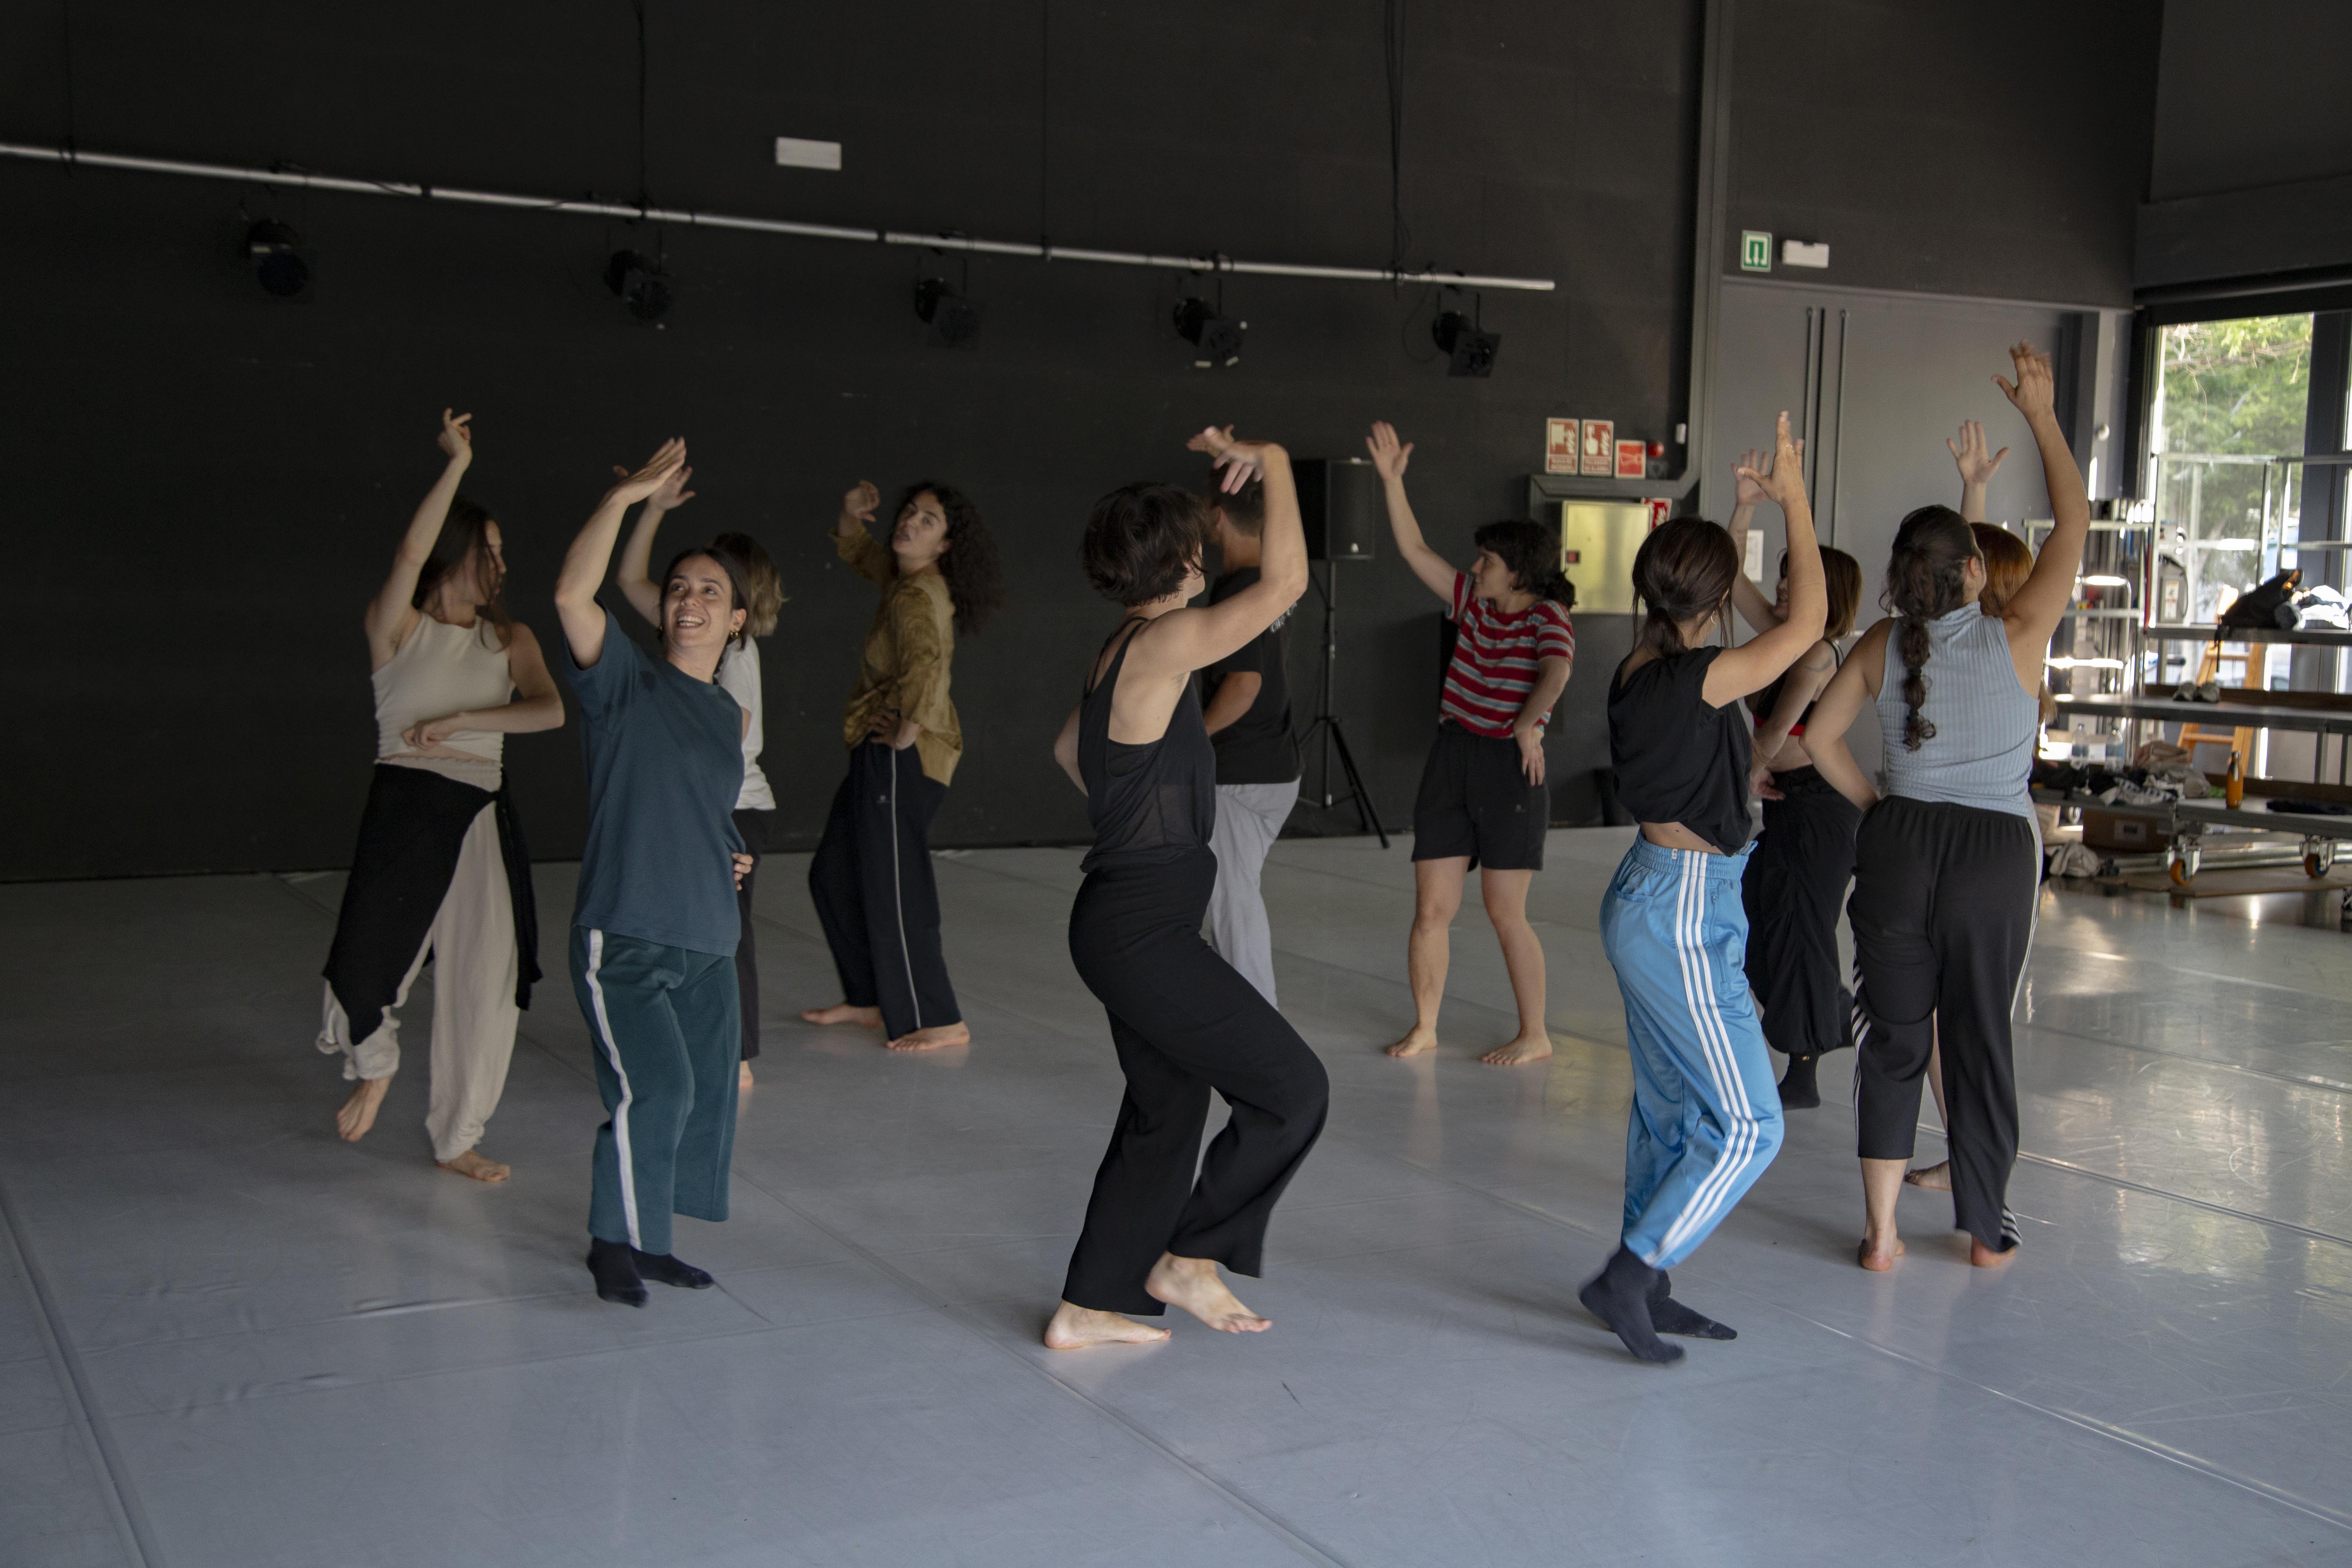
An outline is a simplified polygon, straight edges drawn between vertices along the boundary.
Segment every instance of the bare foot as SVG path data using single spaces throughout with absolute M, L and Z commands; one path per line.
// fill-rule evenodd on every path
M 886 1043 L 887 1049 L 910 1052 L 941 1049 L 969 1045 L 971 1037 L 968 1027 L 960 1022 L 955 1024 L 921 1028 Z
M 336 1119 L 340 1134 L 345 1141 L 357 1142 L 372 1128 L 381 1104 L 388 1089 L 390 1078 L 360 1080 L 337 1113 Z
M 1927 1190 L 1949 1192 L 1951 1188 L 1948 1160 L 1927 1167 L 1916 1168 L 1906 1172 L 1903 1179 L 1906 1184 Z
M 1213 1260 L 1178 1258 L 1165 1253 L 1148 1275 L 1144 1289 L 1154 1299 L 1186 1310 L 1212 1328 L 1229 1332 L 1260 1332 L 1271 1327 L 1270 1321 L 1250 1312 L 1226 1287 Z
M 1553 1056 L 1554 1047 L 1547 1033 L 1531 1037 L 1523 1035 L 1504 1046 L 1481 1056 L 1478 1059 L 1487 1065 L 1508 1067 L 1531 1064 Z
M 1164 1342 L 1171 1337 L 1169 1330 L 1139 1322 L 1117 1313 L 1077 1307 L 1064 1300 L 1048 1323 L 1043 1337 L 1046 1348 L 1061 1351 L 1080 1350 L 1108 1344 L 1137 1344 Z
M 1973 1266 L 1981 1268 L 1995 1270 L 2005 1268 L 2016 1259 L 2021 1248 L 2014 1245 L 2006 1251 L 1997 1252 L 1986 1247 L 1982 1242 L 1971 1237 L 1970 1261 Z
M 826 1007 L 803 1010 L 801 1015 L 804 1021 L 817 1025 L 853 1024 L 866 1026 L 878 1026 L 882 1021 L 879 1008 L 855 1006 L 845 1002 Z
M 472 1149 L 446 1161 L 436 1162 L 438 1168 L 489 1184 L 504 1183 L 510 1176 L 510 1166 L 488 1159 Z
M 752 1072 L 748 1061 L 743 1061 L 739 1064 L 738 1092 L 749 1090 L 753 1088 L 754 1081 Z
M 1891 1271 L 1896 1258 L 1904 1255 L 1907 1248 L 1899 1238 L 1888 1238 L 1888 1244 L 1877 1244 L 1866 1237 L 1857 1248 L 1857 1261 L 1863 1268 L 1875 1272 Z
M 1439 1043 L 1433 1029 L 1425 1029 L 1417 1025 L 1406 1037 L 1385 1048 L 1385 1053 L 1393 1058 L 1409 1058 L 1437 1048 Z

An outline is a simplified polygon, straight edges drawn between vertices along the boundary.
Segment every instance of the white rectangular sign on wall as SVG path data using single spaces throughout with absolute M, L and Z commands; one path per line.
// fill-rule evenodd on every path
M 839 142 L 819 141 L 780 136 L 775 139 L 775 163 L 781 166 L 809 168 L 838 172 L 842 167 L 842 145 Z

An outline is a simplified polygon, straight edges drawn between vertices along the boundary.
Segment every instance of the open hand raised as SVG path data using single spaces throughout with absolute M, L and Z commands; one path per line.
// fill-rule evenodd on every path
M 1373 465 L 1384 481 L 1401 479 L 1406 470 L 1414 445 L 1401 442 L 1395 428 L 1385 421 L 1376 421 L 1365 441 Z
M 1770 461 L 1760 468 L 1746 461 L 1735 468 L 1736 479 L 1743 484 L 1752 482 L 1763 497 L 1786 509 L 1792 502 L 1802 503 L 1805 498 L 1801 458 L 1801 443 L 1791 439 L 1789 414 L 1783 409 L 1777 417 L 1775 447 Z
M 634 504 L 653 495 L 674 478 L 684 466 L 687 450 L 683 438 L 674 437 L 663 444 L 643 468 L 620 479 L 607 493 L 609 498 L 628 504 Z
M 1272 447 L 1272 442 L 1234 438 L 1232 426 L 1221 427 L 1210 426 L 1187 440 L 1187 449 L 1210 455 L 1214 468 L 1221 469 L 1220 489 L 1226 493 L 1237 493 L 1249 480 L 1261 475 L 1263 455 Z
M 1764 471 L 1763 455 L 1759 448 L 1748 448 L 1735 464 L 1735 506 L 1753 506 L 1767 498 L 1759 481 L 1748 476 Z
M 2015 384 L 1997 375 L 1992 378 L 2011 403 L 2030 420 L 2054 413 L 2054 375 L 2050 360 L 2029 342 L 2021 341 L 2010 349 L 2017 376 Z
M 450 409 L 445 407 L 441 418 L 441 429 L 436 438 L 436 445 L 451 461 L 469 466 L 473 454 L 470 413 L 453 415 Z
M 1948 439 L 1947 445 L 1954 458 L 1964 486 L 1981 486 L 1989 482 L 2011 449 L 2005 446 L 1997 453 L 1988 454 L 1988 443 L 1982 424 L 1972 419 L 1961 423 L 1956 438 Z

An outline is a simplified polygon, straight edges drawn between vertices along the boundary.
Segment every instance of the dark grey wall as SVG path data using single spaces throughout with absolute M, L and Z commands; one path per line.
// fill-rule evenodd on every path
M 2352 266 L 2352 110 L 2347 110 L 2347 62 L 2352 59 L 2352 7 L 2335 0 L 2168 0 L 2165 7 L 2147 201 L 2139 216 L 2137 282 L 2146 289 Z
M 845 484 L 938 474 L 980 499 L 1017 573 L 1013 611 L 959 651 L 956 683 L 970 750 L 937 834 L 946 845 L 1081 837 L 1084 816 L 1045 749 L 1112 611 L 1089 595 L 1072 557 L 1087 503 L 1127 479 L 1195 475 L 1181 440 L 1211 418 L 1277 436 L 1304 456 L 1350 452 L 1375 416 L 1418 441 L 1413 491 L 1434 540 L 1460 557 L 1476 523 L 1519 508 L 1548 415 L 1613 416 L 1625 435 L 1668 436 L 1684 413 L 1700 3 L 1494 0 L 1409 7 L 1404 194 L 1411 263 L 1559 278 L 1553 296 L 1488 294 L 1484 315 L 1507 341 L 1493 381 L 1448 380 L 1427 348 L 1428 300 L 1367 285 L 1234 279 L 1225 301 L 1252 325 L 1244 365 L 1201 374 L 1165 323 L 1177 276 L 983 258 L 971 273 L 990 321 L 976 353 L 931 346 L 906 304 L 919 258 L 908 251 L 673 228 L 665 238 L 682 291 L 662 331 L 632 323 L 597 280 L 611 248 L 649 241 L 622 224 L 0 163 L 10 224 L 0 395 L 20 556 L 0 642 L 0 686 L 16 738 L 0 832 L 0 877 L 341 864 L 364 794 L 372 736 L 359 613 L 436 462 L 429 438 L 444 403 L 476 413 L 481 456 L 469 484 L 506 522 L 518 608 L 551 640 L 554 563 L 609 472 L 675 431 L 689 437 L 700 496 L 672 527 L 681 537 L 748 527 L 779 557 L 793 596 L 767 655 L 769 756 L 788 841 L 809 842 L 841 770 L 836 720 L 872 595 L 835 564 L 823 534 Z M 1361 3 L 1076 7 L 981 6 L 727 7 L 654 3 L 651 11 L 650 192 L 675 205 L 1094 245 L 1380 265 L 1388 254 L 1386 121 L 1378 7 Z M 1738 213 L 1789 234 L 1832 214 L 1839 282 L 2104 299 L 2140 168 L 2116 192 L 2131 73 L 2088 104 L 2075 56 L 2128 30 L 2032 18 L 2036 48 L 1949 45 L 1945 21 L 1895 0 L 1842 5 L 1747 0 Z M 493 7 L 174 6 L 147 2 L 74 10 L 73 132 L 85 147 L 506 189 L 629 197 L 636 184 L 634 21 L 619 0 Z M 1340 703 L 1390 819 L 1405 816 L 1433 715 L 1435 603 L 1393 562 L 1349 569 Z M 54 142 L 67 130 L 57 11 L 21 17 L 0 70 L 0 136 Z M 576 853 L 583 805 L 573 734 L 514 741 L 511 773 L 540 854 Z M 268 300 L 239 265 L 240 208 L 292 222 L 313 246 L 316 282 L 299 303 Z M 1600 659 L 1589 657 L 1572 687 L 1553 767 L 1571 776 L 1601 762 Z M 777 133 L 843 139 L 841 174 L 775 169 Z M 1974 157 L 1963 239 L 1952 237 L 1949 162 Z M 1932 82 L 1950 82 L 1951 135 L 1917 107 Z M 1316 637 L 1311 603 L 1293 658 L 1303 691 Z
M 1834 287 L 1893 289 L 2097 305 L 2131 303 L 2135 210 L 2146 177 L 2160 0 L 2052 5 L 2046 0 L 1982 0 L 1963 9 L 1886 0 L 1740 0 L 1733 54 L 1732 191 L 1723 269 L 1736 272 L 1742 228 L 1831 244 L 1832 268 L 1793 277 Z

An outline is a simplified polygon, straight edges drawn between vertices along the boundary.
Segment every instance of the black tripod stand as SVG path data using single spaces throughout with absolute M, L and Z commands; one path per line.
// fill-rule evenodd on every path
M 1324 635 L 1317 712 L 1299 738 L 1302 754 L 1308 742 L 1319 740 L 1320 758 L 1318 779 L 1321 786 L 1320 804 L 1326 809 L 1350 803 L 1354 805 L 1363 828 L 1375 834 L 1384 850 L 1390 844 L 1347 742 L 1340 721 L 1332 709 L 1333 685 L 1336 668 L 1338 609 L 1336 598 L 1337 561 L 1325 563 L 1330 579 L 1328 585 L 1315 579 L 1310 563 L 1310 575 L 1324 606 Z M 1331 759 L 1335 747 L 1349 789 L 1336 796 L 1331 790 Z

